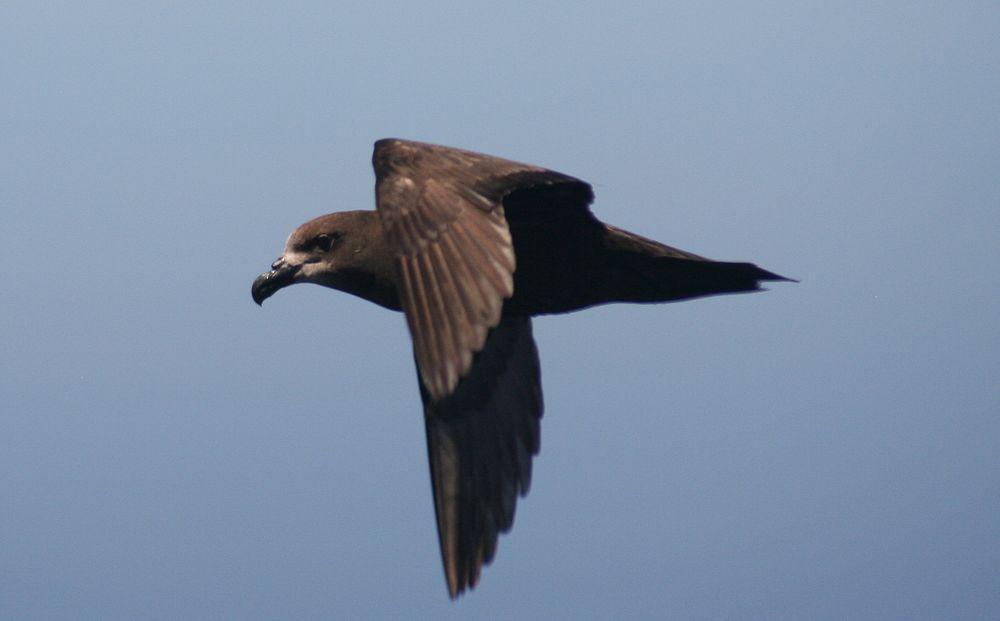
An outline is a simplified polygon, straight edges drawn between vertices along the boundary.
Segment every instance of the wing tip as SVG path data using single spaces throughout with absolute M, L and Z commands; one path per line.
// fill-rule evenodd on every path
M 463 575 L 459 576 L 457 570 L 453 568 L 453 572 L 446 571 L 446 578 L 447 588 L 450 600 L 454 601 L 466 593 L 475 589 L 479 581 L 480 571 L 482 567 L 489 564 L 489 562 L 481 562 L 470 571 L 463 572 Z
M 448 576 L 447 583 L 449 598 L 453 601 L 457 600 L 462 595 L 466 592 L 466 588 L 472 589 L 475 586 L 471 584 L 466 587 L 466 585 L 458 582 L 457 577 L 453 580 Z
M 465 589 L 463 585 L 459 583 L 457 575 L 453 567 L 447 567 L 446 565 L 445 572 L 446 581 L 449 597 L 453 601 L 463 594 Z

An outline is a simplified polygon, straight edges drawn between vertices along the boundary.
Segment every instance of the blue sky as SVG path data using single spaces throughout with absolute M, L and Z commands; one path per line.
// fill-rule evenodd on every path
M 22 619 L 594 618 L 969 619 L 994 617 L 1000 607 L 1000 358 L 998 214 L 1000 207 L 1000 8 L 993 2 L 536 3 L 264 4 L 14 3 L 0 5 L 0 251 L 5 271 L 0 317 L 0 617 Z M 294 226 L 323 212 L 373 207 L 370 144 L 386 135 L 448 144 L 551 167 L 592 182 L 600 219 L 717 260 L 751 260 L 802 282 L 772 285 L 770 292 L 657 306 L 612 306 L 535 321 L 547 406 L 532 488 L 479 587 L 456 603 L 448 602 L 438 555 L 416 378 L 403 316 L 316 286 L 292 287 L 258 308 L 250 301 L 249 284 L 277 256 Z

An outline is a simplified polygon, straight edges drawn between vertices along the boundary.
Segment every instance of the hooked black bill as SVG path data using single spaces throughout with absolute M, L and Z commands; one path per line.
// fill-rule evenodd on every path
M 296 274 L 300 271 L 301 265 L 287 265 L 280 259 L 272 263 L 272 270 L 268 272 L 263 273 L 254 280 L 251 291 L 254 302 L 260 305 L 269 297 L 279 290 L 289 285 L 294 284 Z

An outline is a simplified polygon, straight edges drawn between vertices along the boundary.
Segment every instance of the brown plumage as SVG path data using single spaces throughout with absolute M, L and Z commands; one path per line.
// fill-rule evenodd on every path
M 482 566 L 493 559 L 499 534 L 511 528 L 517 497 L 528 492 L 532 458 L 539 450 L 539 422 L 543 410 L 538 358 L 531 331 L 531 315 L 566 312 L 609 302 L 665 302 L 709 295 L 758 290 L 760 280 L 788 280 L 749 263 L 714 262 L 599 222 L 588 209 L 594 194 L 587 183 L 557 172 L 468 151 L 387 138 L 375 143 L 376 210 L 332 213 L 302 224 L 289 238 L 283 256 L 253 282 L 252 294 L 258 304 L 282 287 L 298 282 L 312 282 L 344 291 L 405 314 L 412 339 L 424 412 L 438 534 L 450 597 L 476 585 Z

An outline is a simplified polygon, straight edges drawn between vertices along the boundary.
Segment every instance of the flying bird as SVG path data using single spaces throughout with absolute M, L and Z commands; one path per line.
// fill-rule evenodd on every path
M 477 584 L 482 566 L 493 560 L 499 534 L 511 529 L 517 496 L 528 493 L 533 455 L 538 453 L 543 406 L 538 355 L 532 335 L 532 315 L 563 313 L 612 302 L 660 303 L 718 294 L 757 291 L 761 281 L 790 280 L 749 263 L 717 262 L 602 223 L 590 211 L 594 193 L 587 182 L 551 170 L 458 149 L 398 139 L 382 139 L 374 147 L 376 209 L 327 214 L 300 225 L 288 238 L 284 252 L 252 285 L 252 297 L 258 305 L 283 287 L 305 281 L 344 291 L 405 315 L 411 337 L 423 408 L 437 528 L 448 591 L 451 599 Z

